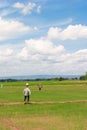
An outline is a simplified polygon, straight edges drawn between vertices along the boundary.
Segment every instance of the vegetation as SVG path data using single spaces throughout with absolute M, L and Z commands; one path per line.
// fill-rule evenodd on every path
M 46 81 L 55 80 L 59 81 L 68 80 L 78 80 L 78 78 L 74 77 L 76 78 L 65 78 L 61 77 L 58 77 L 54 78 L 49 78 L 43 79 L 45 78 L 41 79 L 40 78 L 32 79 L 17 79 L 9 78 L 11 79 L 8 78 L 4 79 L 0 79 L 0 82 L 11 82 L 24 81 Z
M 86 71 L 85 75 L 81 76 L 80 79 L 81 80 L 87 80 L 87 73 Z
M 50 80 L 54 81 L 52 80 L 58 81 L 71 80 L 87 80 L 87 73 L 86 71 L 85 75 L 80 76 L 79 78 L 77 77 L 70 78 L 69 76 L 69 78 L 65 78 L 61 76 L 60 77 L 50 78 L 38 78 L 34 79 L 30 78 L 32 79 L 28 78 L 24 79 L 20 78 L 21 79 L 11 78 L 4 78 L 0 79 L 0 82 L 17 82 L 21 81 L 19 82 L 26 81 L 52 81 Z
M 31 101 L 29 102 L 44 102 L 44 104 L 29 104 L 24 105 L 23 102 L 23 91 L 26 81 L 24 81 L 18 82 L 20 81 L 14 82 L 2 82 L 0 83 L 4 85 L 0 89 L 0 130 L 10 130 L 14 129 L 29 130 L 55 130 L 86 130 L 87 126 L 87 103 L 85 102 L 73 103 L 75 102 L 69 103 L 63 103 L 45 104 L 47 102 L 59 102 L 70 101 L 83 100 L 87 100 L 87 81 L 74 80 L 70 80 L 58 81 L 53 80 L 49 81 L 29 81 L 30 88 L 32 93 L 31 96 Z M 43 87 L 41 91 L 39 91 L 37 86 L 39 83 L 43 85 Z M 16 102 L 20 102 L 23 104 L 17 105 L 9 105 L 9 103 L 14 103 Z M 4 103 L 8 103 L 8 105 L 3 105 Z

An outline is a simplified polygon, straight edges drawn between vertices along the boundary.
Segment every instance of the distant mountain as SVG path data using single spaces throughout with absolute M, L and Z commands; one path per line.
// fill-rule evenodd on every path
M 80 78 L 80 75 L 28 75 L 24 76 L 12 76 L 0 77 L 0 79 L 18 79 L 16 80 L 25 79 L 45 79 L 58 78 L 62 77 L 63 78 L 69 78 L 67 79 L 76 78 Z

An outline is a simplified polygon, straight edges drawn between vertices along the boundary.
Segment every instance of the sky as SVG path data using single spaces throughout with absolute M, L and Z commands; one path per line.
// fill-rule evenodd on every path
M 0 0 L 0 75 L 1 77 L 8 76 L 39 75 L 82 75 L 86 73 L 87 71 L 87 20 L 86 16 L 87 12 L 87 0 L 4 0 Z

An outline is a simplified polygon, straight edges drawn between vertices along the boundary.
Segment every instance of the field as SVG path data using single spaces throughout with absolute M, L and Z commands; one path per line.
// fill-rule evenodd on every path
M 25 82 L 4 82 L 0 87 L 0 130 L 87 130 L 87 81 L 71 80 L 73 81 L 68 80 L 66 81 L 31 81 L 29 82 L 31 91 L 32 92 L 30 100 L 30 104 L 24 104 L 23 101 L 23 91 L 25 84 Z M 43 87 L 41 91 L 39 91 L 37 86 L 40 82 L 43 86 Z

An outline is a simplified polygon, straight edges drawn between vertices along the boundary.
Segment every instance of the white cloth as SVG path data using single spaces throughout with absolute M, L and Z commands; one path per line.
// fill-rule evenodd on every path
M 24 91 L 24 95 L 26 96 L 31 95 L 31 92 L 29 88 L 25 88 Z

